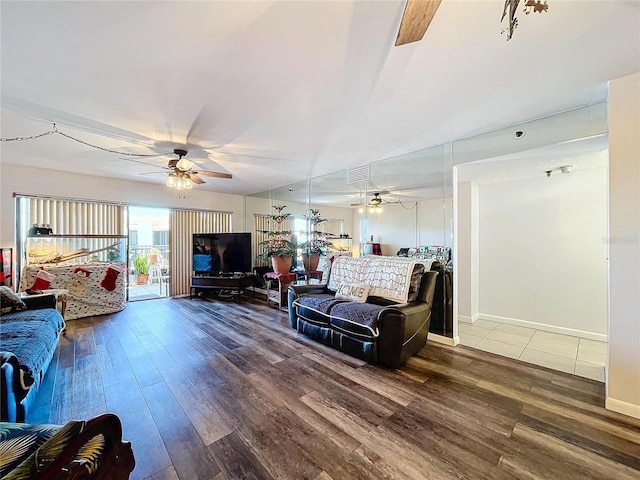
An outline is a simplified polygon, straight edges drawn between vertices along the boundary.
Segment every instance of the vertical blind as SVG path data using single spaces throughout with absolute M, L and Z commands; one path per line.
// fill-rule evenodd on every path
M 344 220 L 327 219 L 326 221 L 319 224 L 318 232 L 319 231 L 326 233 L 332 236 L 338 236 L 344 232 Z
M 169 243 L 170 247 L 169 258 L 169 283 L 170 287 L 169 296 L 181 295 L 189 293 L 190 278 L 192 273 L 192 234 L 197 233 L 230 233 L 232 214 L 224 212 L 181 210 L 172 209 L 170 213 L 169 226 Z
M 126 229 L 126 215 L 124 206 L 117 204 L 66 199 L 23 196 L 16 196 L 18 204 L 18 245 L 23 245 L 27 231 L 32 225 L 48 225 L 55 235 L 112 235 L 116 236 L 125 235 Z M 67 253 L 86 248 L 90 252 L 99 251 L 94 254 L 78 257 L 73 261 L 82 263 L 90 260 L 90 255 L 101 260 L 107 260 L 107 252 L 105 248 L 116 245 L 123 262 L 125 255 L 125 247 L 124 240 L 99 238 L 58 238 L 55 243 L 56 253 Z M 35 250 L 50 248 L 48 240 L 44 238 L 33 246 Z M 28 251 L 20 254 L 17 259 L 20 270 Z
M 49 224 L 55 234 L 80 234 L 103 235 L 125 235 L 125 209 L 123 205 L 60 199 L 38 198 L 20 197 L 22 205 L 21 211 L 25 213 L 25 222 L 27 227 L 33 224 Z

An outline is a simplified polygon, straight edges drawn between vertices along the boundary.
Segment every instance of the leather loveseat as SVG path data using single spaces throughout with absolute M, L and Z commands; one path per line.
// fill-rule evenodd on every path
M 302 285 L 290 286 L 288 292 L 288 313 L 291 327 L 313 339 L 363 360 L 393 368 L 400 366 L 424 347 L 428 334 L 435 288 L 438 272 L 425 270 L 424 265 L 397 257 L 366 256 L 358 258 L 337 257 L 329 273 L 329 279 L 326 285 Z M 356 285 L 374 287 L 364 302 L 341 298 L 340 292 L 344 290 L 345 279 Z M 395 282 L 395 291 L 385 295 L 385 289 L 376 288 Z M 398 272 L 398 282 L 390 276 L 390 272 Z M 337 281 L 336 272 L 341 272 Z

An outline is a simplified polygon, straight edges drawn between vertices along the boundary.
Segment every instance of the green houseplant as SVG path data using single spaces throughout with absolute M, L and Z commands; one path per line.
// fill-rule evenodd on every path
M 138 276 L 137 281 L 138 284 L 145 284 L 148 282 L 149 270 L 149 261 L 147 257 L 137 256 L 134 260 L 134 268 Z
M 275 273 L 282 274 L 288 273 L 291 267 L 292 262 L 292 258 L 295 253 L 295 247 L 289 239 L 292 231 L 284 229 L 284 221 L 292 214 L 288 213 L 283 213 L 285 206 L 273 206 L 275 213 L 268 216 L 270 220 L 270 230 L 263 231 L 267 238 L 258 244 L 262 252 L 257 257 L 267 261 L 271 260 L 273 267 Z
M 306 271 L 316 271 L 319 263 L 319 257 L 326 254 L 328 248 L 332 246 L 332 242 L 326 240 L 327 233 L 318 230 L 318 226 L 327 220 L 322 218 L 319 209 L 309 209 L 309 214 L 304 216 L 307 222 L 307 240 L 298 246 L 302 251 L 303 263 Z

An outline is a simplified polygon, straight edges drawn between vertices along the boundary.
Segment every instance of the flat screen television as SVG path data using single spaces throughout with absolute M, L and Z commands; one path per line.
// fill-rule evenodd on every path
M 214 276 L 222 274 L 243 273 L 251 272 L 252 266 L 251 241 L 251 233 L 203 233 L 193 234 L 193 244 L 192 248 L 193 260 L 193 270 L 195 275 Z

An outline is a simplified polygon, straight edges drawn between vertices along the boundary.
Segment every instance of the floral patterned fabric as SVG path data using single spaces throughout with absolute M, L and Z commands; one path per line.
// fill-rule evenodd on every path
M 33 479 L 46 470 L 85 427 L 85 422 L 79 421 L 72 421 L 63 426 L 49 425 L 36 425 L 13 423 L 0 423 L 0 475 L 3 480 L 22 480 Z M 73 456 L 71 460 L 81 460 L 87 463 L 87 470 L 90 472 L 97 471 L 105 443 L 103 435 L 98 435 L 89 441 Z

